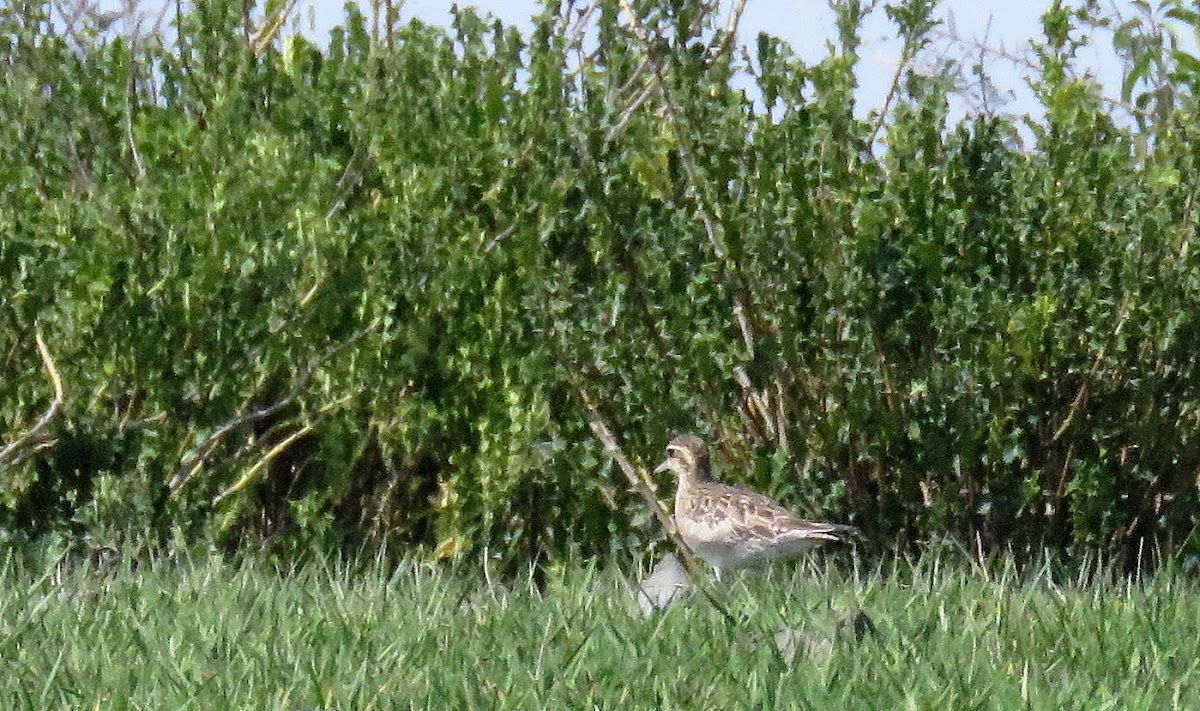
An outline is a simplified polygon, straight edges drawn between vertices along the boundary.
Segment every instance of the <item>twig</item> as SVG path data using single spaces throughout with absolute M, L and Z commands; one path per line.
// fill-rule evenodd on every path
M 361 154 L 357 148 L 348 160 L 335 188 L 335 198 L 325 215 L 325 220 L 329 220 L 339 211 L 350 194 L 362 183 L 363 177 L 362 170 L 368 167 L 370 163 L 370 155 L 363 158 L 364 165 L 360 166 L 354 165 Z
M 52 384 L 54 392 L 54 397 L 50 405 L 37 422 L 28 431 L 0 450 L 0 464 L 4 464 L 42 432 L 59 413 L 65 399 L 61 378 L 39 328 L 35 333 L 35 341 L 45 369 Z
M 645 471 L 634 467 L 623 452 L 585 388 L 579 386 L 578 391 L 590 427 L 607 452 L 616 462 L 631 484 L 639 493 L 656 516 L 664 532 L 678 551 L 689 573 L 693 575 L 698 572 L 694 555 L 680 537 L 677 531 L 672 517 L 655 494 L 653 485 Z
M 296 0 L 285 0 L 285 5 L 272 15 L 266 18 L 263 24 L 250 39 L 251 48 L 255 57 L 260 57 L 266 50 L 277 35 L 296 4 Z
M 980 531 L 976 528 L 975 533 L 976 553 L 979 569 L 982 573 L 986 582 L 991 583 L 991 577 L 984 553 Z
M 867 143 L 868 149 L 874 146 L 879 133 L 882 129 L 893 102 L 899 90 L 900 82 L 904 69 L 909 66 L 916 56 L 919 45 L 919 35 L 913 35 L 910 31 L 904 39 L 900 57 L 886 96 Z
M 272 441 L 280 432 L 295 423 L 285 419 L 272 424 L 267 430 L 246 441 L 234 452 L 212 463 L 211 468 L 215 470 L 223 470 L 226 466 L 230 466 L 239 461 L 249 453 L 255 449 L 259 441 Z M 355 397 L 357 393 L 351 393 L 320 407 L 317 411 L 317 415 L 309 425 L 314 426 L 328 413 Z
M 316 369 L 315 363 L 304 370 L 294 384 L 292 388 L 284 398 L 268 406 L 249 413 L 243 413 L 221 426 L 197 449 L 197 453 L 178 468 L 168 484 L 171 496 L 175 495 L 185 486 L 208 459 L 219 444 L 228 433 L 244 425 L 249 424 L 273 415 L 292 403 L 306 387 Z
M 1074 455 L 1075 443 L 1073 440 L 1069 445 L 1061 467 L 1059 479 L 1054 496 L 1055 508 L 1062 502 L 1065 495 L 1068 482 L 1068 476 Z
M 664 532 L 672 543 L 695 589 L 699 590 L 721 615 L 731 623 L 736 623 L 736 619 L 710 589 L 694 555 L 679 535 L 672 518 L 655 494 L 653 486 L 644 470 L 635 468 L 625 455 L 585 389 L 580 386 L 578 390 L 591 429 L 631 482 L 653 510 Z
M 136 78 L 134 74 L 136 63 L 131 62 L 126 88 L 125 125 L 126 137 L 136 172 L 135 177 L 138 183 L 145 179 L 146 171 L 136 140 L 133 127 L 133 119 Z
M 249 484 L 262 469 L 302 437 L 313 430 L 311 422 L 306 424 L 273 447 L 258 461 L 248 469 L 238 481 L 214 497 L 212 501 L 213 506 L 220 504 L 225 498 L 239 491 Z
M 954 31 L 948 31 L 935 29 L 930 32 L 932 37 L 965 47 L 978 53 L 980 65 L 984 55 L 1003 60 L 1011 64 L 1033 72 L 1039 72 L 1040 68 L 1038 64 L 1028 57 L 1019 55 L 1002 47 L 993 47 L 979 40 L 964 38 Z M 1132 118 L 1146 120 L 1150 117 L 1152 112 L 1147 109 L 1141 109 L 1129 102 L 1103 95 L 1099 95 L 1098 100 L 1110 108 L 1122 110 Z
M 778 442 L 779 436 L 767 398 L 755 390 L 743 365 L 738 365 L 733 368 L 734 380 L 742 390 L 745 397 L 745 410 L 751 415 L 756 415 L 761 421 L 762 427 L 769 436 Z
M 650 61 L 649 57 L 644 57 L 642 61 L 634 71 L 622 87 L 617 90 L 617 95 L 623 95 L 630 91 L 635 84 L 641 79 L 643 75 L 649 68 Z
M 733 6 L 727 19 L 726 26 L 720 44 L 717 49 L 715 56 L 719 57 L 730 54 L 734 46 L 741 18 L 745 8 L 747 0 L 737 0 Z
M 515 232 L 519 222 L 515 220 L 508 227 L 495 234 L 484 249 L 484 253 L 489 253 L 495 249 L 499 243 Z
M 379 324 L 379 319 L 375 319 L 368 326 L 328 349 L 320 356 L 312 360 L 295 381 L 290 391 L 280 400 L 268 406 L 249 413 L 243 413 L 221 426 L 197 449 L 197 454 L 179 465 L 168 485 L 170 495 L 175 496 L 202 467 L 226 435 L 239 427 L 270 417 L 288 406 L 301 395 L 320 366 L 337 352 L 373 330 Z
M 87 43 L 78 31 L 76 26 L 81 17 L 83 17 L 87 8 L 85 3 L 81 3 L 76 5 L 72 12 L 69 13 L 60 0 L 54 0 L 51 5 L 58 11 L 63 23 L 66 35 L 72 40 L 80 52 L 85 52 L 88 46 Z M 52 28 L 55 23 L 51 23 Z
M 629 16 L 631 27 L 642 48 L 653 74 L 653 82 L 658 88 L 663 99 L 663 111 L 676 139 L 681 162 L 693 188 L 699 191 L 701 184 L 695 162 L 687 145 L 676 109 L 669 93 L 665 68 L 653 59 L 651 41 L 638 16 L 627 0 L 619 0 L 622 10 Z M 704 203 L 698 196 L 696 202 L 696 206 L 706 230 L 707 235 L 717 257 L 723 260 L 726 256 L 726 249 L 724 245 L 723 230 L 712 217 Z
M 776 390 L 776 411 L 777 433 L 777 440 L 779 448 L 785 452 L 790 452 L 786 426 L 787 420 L 785 409 L 785 396 L 783 384 L 781 380 L 777 378 L 775 382 Z
M 616 122 L 605 135 L 604 142 L 609 143 L 623 131 L 636 112 L 653 94 L 656 89 L 656 84 L 652 81 L 647 83 L 644 89 L 622 113 Z
M 1066 417 L 1057 429 L 1052 437 L 1051 442 L 1057 442 L 1069 428 L 1074 418 L 1088 397 L 1088 384 L 1090 380 L 1095 378 L 1102 366 L 1107 350 L 1107 344 L 1102 346 L 1093 360 L 1092 365 L 1085 377 L 1074 399 Z M 1127 310 L 1119 316 L 1117 325 L 1114 330 L 1114 334 L 1119 334 L 1128 317 Z
M 1081 385 L 1066 417 L 1062 422 L 1052 437 L 1051 442 L 1057 442 L 1068 429 L 1088 394 L 1088 384 L 1086 380 Z

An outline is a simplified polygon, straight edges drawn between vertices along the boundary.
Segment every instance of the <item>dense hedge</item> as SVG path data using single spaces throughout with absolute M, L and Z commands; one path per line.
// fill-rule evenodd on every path
M 977 116 L 947 124 L 948 75 L 900 74 L 896 100 L 879 122 L 854 117 L 858 3 L 839 6 L 839 38 L 821 62 L 804 63 L 779 41 L 761 36 L 744 58 L 701 2 L 638 3 L 638 23 L 607 1 L 580 22 L 548 9 L 528 36 L 463 10 L 450 30 L 348 13 L 325 47 L 248 31 L 242 2 L 202 0 L 157 34 L 123 34 L 49 21 L 49 3 L 0 6 L 0 443 L 0 527 L 10 539 L 65 530 L 96 546 L 172 540 L 271 541 L 277 550 L 415 542 L 440 555 L 504 549 L 511 560 L 642 547 L 654 533 L 642 506 L 587 428 L 581 387 L 637 462 L 654 464 L 671 432 L 694 429 L 716 443 L 726 476 L 778 494 L 807 514 L 857 522 L 880 549 L 949 537 L 990 549 L 1046 545 L 1071 550 L 1127 551 L 1145 540 L 1170 550 L 1183 543 L 1197 516 L 1200 255 L 1190 245 L 1196 229 L 1200 129 L 1185 63 L 1165 93 L 1134 75 L 1126 91 L 1151 120 L 1120 121 L 1094 84 L 1073 69 L 1082 13 L 1052 7 L 1031 80 L 1046 117 Z M 930 31 L 928 3 L 912 1 L 890 11 L 913 57 Z M 53 405 L 52 363 L 65 397 Z

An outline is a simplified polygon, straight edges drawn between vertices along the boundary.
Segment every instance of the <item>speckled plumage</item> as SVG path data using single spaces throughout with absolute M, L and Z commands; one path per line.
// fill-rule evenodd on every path
M 805 521 L 769 498 L 750 490 L 713 482 L 706 448 L 702 440 L 694 435 L 684 435 L 673 439 L 667 448 L 667 458 L 655 471 L 673 471 L 678 481 L 674 506 L 675 523 L 681 537 L 691 550 L 715 569 L 718 579 L 724 571 L 781 558 L 795 557 L 822 541 L 837 541 L 857 532 L 853 526 Z

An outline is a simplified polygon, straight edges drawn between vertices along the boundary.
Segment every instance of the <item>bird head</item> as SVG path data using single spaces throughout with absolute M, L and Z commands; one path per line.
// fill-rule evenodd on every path
M 653 470 L 657 473 L 672 471 L 680 481 L 711 481 L 711 471 L 707 452 L 704 442 L 694 434 L 687 434 L 675 438 L 667 445 L 667 458 Z

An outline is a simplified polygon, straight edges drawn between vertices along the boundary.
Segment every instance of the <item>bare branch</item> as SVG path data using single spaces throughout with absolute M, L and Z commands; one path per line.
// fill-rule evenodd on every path
M 747 0 L 736 0 L 730 11 L 722 37 L 715 56 L 725 56 L 731 54 L 735 45 L 740 21 L 746 5 Z
M 39 452 L 53 448 L 58 445 L 60 439 L 56 438 L 43 438 L 39 439 L 19 452 L 9 461 L 5 463 L 8 466 L 16 467 L 35 455 Z
M 578 392 L 590 427 L 609 455 L 614 459 L 633 487 L 640 494 L 657 518 L 662 529 L 677 550 L 689 573 L 693 578 L 698 578 L 698 568 L 694 555 L 678 534 L 672 517 L 655 494 L 654 486 L 646 472 L 633 466 L 623 452 L 616 439 L 602 417 L 589 394 L 583 387 L 579 387 Z
M 314 371 L 310 368 L 304 371 L 286 396 L 271 405 L 253 412 L 241 414 L 218 428 L 197 450 L 196 454 L 181 464 L 168 484 L 170 493 L 173 497 L 184 487 L 206 462 L 226 435 L 241 426 L 255 422 L 270 416 L 291 404 L 306 386 Z
M 212 503 L 215 506 L 219 504 L 227 497 L 239 491 L 249 484 L 261 470 L 293 444 L 308 433 L 312 431 L 313 427 L 311 423 L 307 423 L 298 430 L 284 439 L 273 447 L 258 461 L 247 470 L 239 480 L 213 498 Z
M 52 402 L 37 422 L 28 431 L 0 450 L 0 464 L 4 464 L 15 457 L 23 448 L 40 436 L 42 432 L 58 414 L 65 400 L 63 385 L 51 354 L 46 345 L 40 329 L 35 332 L 35 341 L 45 369 L 52 384 L 54 395 Z
M 353 191 L 363 182 L 363 169 L 368 169 L 372 161 L 370 156 L 356 148 L 348 160 L 335 188 L 335 200 L 325 214 L 325 220 L 329 220 L 339 211 Z
M 71 40 L 79 51 L 84 51 L 88 47 L 86 40 L 78 28 L 80 20 L 84 18 L 87 7 L 86 3 L 76 3 L 69 8 L 60 0 L 53 0 L 52 5 L 58 12 L 62 20 L 65 33 Z
M 139 182 L 145 179 L 146 171 L 136 140 L 133 127 L 133 118 L 135 91 L 135 63 L 131 63 L 126 90 L 125 125 L 126 138 L 136 172 L 135 177 Z
M 746 414 L 757 416 L 767 435 L 777 442 L 781 440 L 769 401 L 769 394 L 764 391 L 760 393 L 754 389 L 744 366 L 738 365 L 733 368 L 734 378 L 744 394 Z M 783 423 L 781 419 L 779 423 L 780 427 Z
M 292 404 L 307 388 L 310 381 L 320 367 L 336 353 L 373 330 L 379 324 L 379 319 L 375 319 L 368 326 L 328 349 L 321 355 L 313 359 L 294 381 L 291 389 L 283 398 L 270 405 L 248 413 L 241 414 L 221 426 L 198 447 L 195 455 L 180 464 L 168 484 L 171 496 L 176 495 L 206 463 L 221 442 L 229 433 L 238 428 L 270 417 Z
M 1053 434 L 1050 442 L 1057 442 L 1067 431 L 1071 426 L 1076 415 L 1086 403 L 1089 396 L 1088 384 L 1096 378 L 1104 364 L 1108 345 L 1104 344 L 1093 359 L 1091 367 L 1085 376 L 1070 407 L 1067 415 Z M 1123 305 L 1113 334 L 1118 336 L 1129 316 L 1129 309 Z
M 884 125 L 889 112 L 898 92 L 904 70 L 911 65 L 921 47 L 920 38 L 906 31 L 899 60 L 894 73 L 883 105 L 880 109 L 867 144 L 869 149 L 873 147 L 878 136 Z
M 672 543 L 684 568 L 696 589 L 700 591 L 719 613 L 732 623 L 736 620 L 724 604 L 710 590 L 696 558 L 677 532 L 673 519 L 655 495 L 653 485 L 645 471 L 634 467 L 625 455 L 585 389 L 578 386 L 578 391 L 592 431 L 638 491 L 652 508 L 664 532 Z
M 297 0 L 285 0 L 285 4 L 273 14 L 267 17 L 250 39 L 251 48 L 256 58 L 263 54 L 278 34 L 295 6 Z
M 640 107 L 652 96 L 656 89 L 656 84 L 649 81 L 641 93 L 622 113 L 618 120 L 610 129 L 604 137 L 604 142 L 608 143 L 615 139 L 625 128 Z
M 642 77 L 649 68 L 650 61 L 649 57 L 644 57 L 642 61 L 622 87 L 619 88 L 616 93 L 619 95 L 623 95 L 630 91 L 634 85 L 640 81 Z

